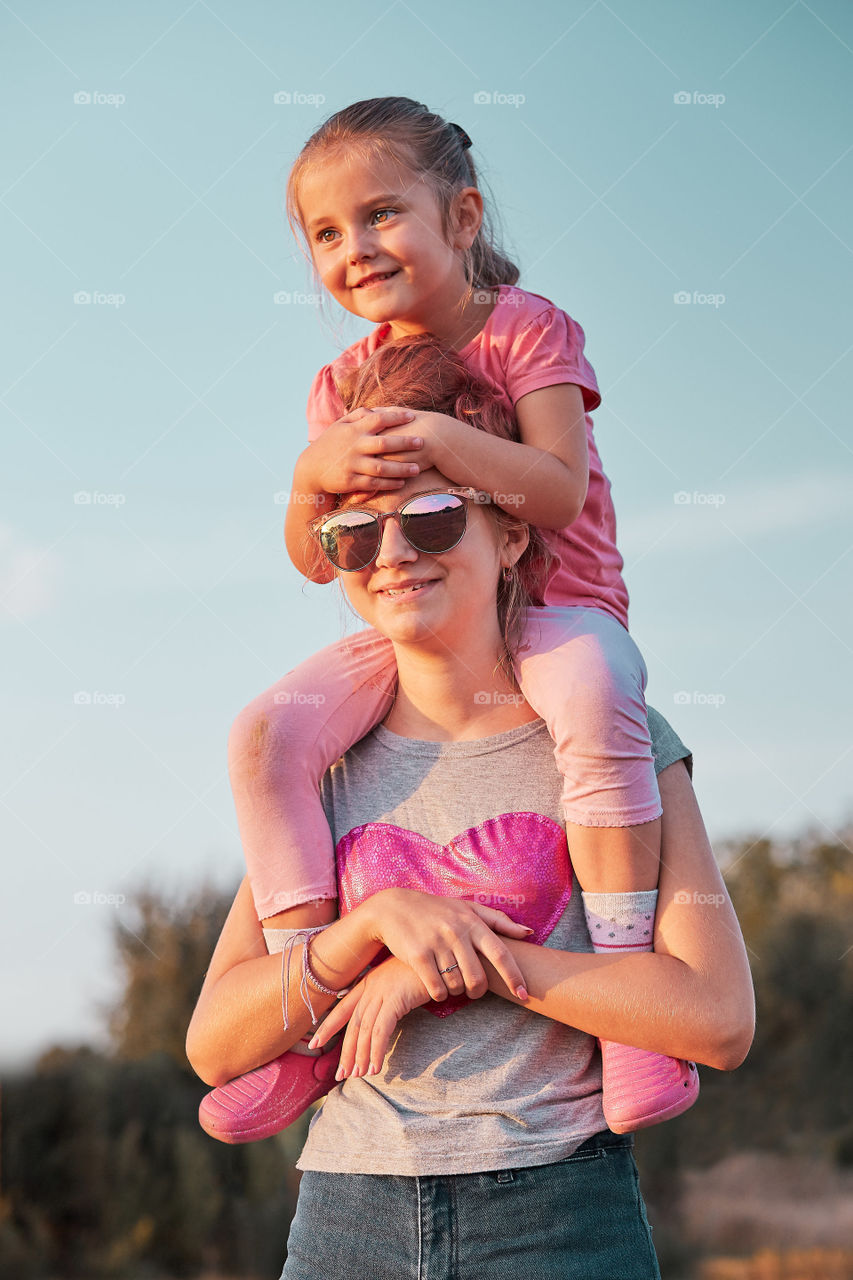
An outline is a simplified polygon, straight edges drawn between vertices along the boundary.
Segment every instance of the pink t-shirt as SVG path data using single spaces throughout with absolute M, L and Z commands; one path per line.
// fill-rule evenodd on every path
M 474 373 L 488 383 L 511 410 L 522 396 L 541 388 L 564 383 L 579 385 L 584 401 L 589 452 L 589 488 L 582 511 L 572 525 L 560 531 L 541 531 L 558 560 L 545 590 L 545 604 L 596 607 L 607 611 L 627 628 L 628 594 L 621 573 L 623 561 L 616 545 L 616 525 L 610 483 L 603 470 L 594 439 L 591 412 L 599 406 L 601 398 L 595 374 L 584 354 L 585 335 L 580 325 L 545 298 L 504 284 L 498 292 L 498 302 L 481 331 L 459 352 Z M 335 375 L 361 364 L 391 333 L 386 323 L 355 343 L 316 375 L 308 399 L 309 440 L 313 441 L 345 412 L 335 384 Z

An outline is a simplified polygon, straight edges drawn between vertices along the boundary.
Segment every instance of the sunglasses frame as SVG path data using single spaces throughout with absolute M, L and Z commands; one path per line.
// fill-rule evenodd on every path
M 401 532 L 406 540 L 419 554 L 432 555 L 444 554 L 459 545 L 467 530 L 468 503 L 473 502 L 480 505 L 492 504 L 491 495 L 470 487 L 443 486 L 411 495 L 391 511 L 382 512 L 360 507 L 343 507 L 316 517 L 309 522 L 308 528 L 328 563 L 339 573 L 362 572 L 374 563 L 380 551 L 386 522 L 390 519 L 396 519 Z M 412 544 L 405 532 L 399 516 L 407 505 L 420 499 L 436 495 L 450 495 L 462 499 L 465 512 L 465 526 L 456 542 L 439 553 L 424 551 Z M 322 547 L 321 531 L 324 524 L 341 513 L 369 515 L 378 523 L 378 538 L 375 555 L 365 565 L 350 569 L 346 569 L 334 564 Z

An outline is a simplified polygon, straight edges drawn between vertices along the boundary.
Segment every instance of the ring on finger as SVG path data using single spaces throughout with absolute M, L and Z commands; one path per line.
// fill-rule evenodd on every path
M 448 973 L 454 970 L 459 968 L 459 964 L 457 962 L 446 968 L 439 970 L 440 974 Z

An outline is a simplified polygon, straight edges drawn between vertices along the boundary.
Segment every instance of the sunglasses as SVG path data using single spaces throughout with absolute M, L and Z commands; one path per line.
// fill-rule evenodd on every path
M 491 501 L 490 496 L 470 488 L 454 488 L 430 491 L 413 496 L 391 512 L 376 512 L 368 509 L 348 508 L 318 517 L 309 523 L 309 528 L 327 559 L 336 569 L 346 572 L 362 570 L 374 562 L 380 549 L 385 524 L 389 519 L 395 520 L 407 542 L 418 552 L 435 555 L 449 551 L 459 544 L 466 530 L 469 500 L 482 503 Z

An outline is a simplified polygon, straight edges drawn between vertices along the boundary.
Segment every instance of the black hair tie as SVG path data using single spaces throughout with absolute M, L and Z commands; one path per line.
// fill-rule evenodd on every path
M 450 127 L 456 132 L 463 150 L 470 149 L 473 145 L 470 137 L 462 127 L 454 122 L 450 122 Z

